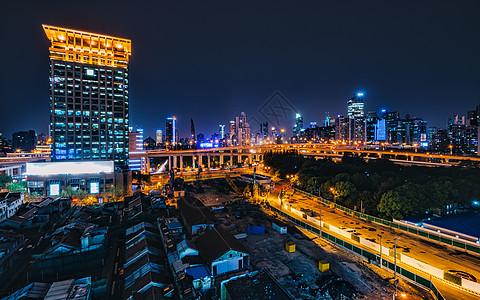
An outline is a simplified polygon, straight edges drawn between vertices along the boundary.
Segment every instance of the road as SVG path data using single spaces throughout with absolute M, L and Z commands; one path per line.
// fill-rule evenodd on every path
M 374 223 L 368 223 L 363 220 L 353 217 L 341 211 L 330 208 L 308 197 L 295 193 L 288 201 L 295 209 L 308 209 L 318 213 L 321 211 L 322 221 L 346 230 L 353 229 L 358 233 L 358 236 L 380 243 L 380 239 L 377 234 L 382 235 L 382 245 L 393 249 L 393 241 L 395 237 L 401 237 L 397 242 L 397 251 L 422 261 L 437 268 L 445 270 L 460 270 L 468 273 L 480 280 L 480 258 L 465 254 L 460 254 L 441 245 L 426 241 L 410 234 Z M 439 280 L 435 280 L 435 284 L 447 299 L 479 299 L 479 297 L 462 291 Z M 277 184 L 277 189 L 282 188 L 282 184 Z M 374 251 L 369 248 L 364 248 L 369 251 Z M 459 298 L 460 293 L 463 297 Z

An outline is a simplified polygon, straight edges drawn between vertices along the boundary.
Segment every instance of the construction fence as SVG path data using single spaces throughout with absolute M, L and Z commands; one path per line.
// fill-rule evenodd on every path
M 475 253 L 480 254 L 480 245 L 476 245 L 474 242 L 464 241 L 458 238 L 439 233 L 434 233 L 430 230 L 416 226 L 405 224 L 400 224 L 390 221 L 358 212 L 317 196 L 308 193 L 298 189 L 295 191 L 307 197 L 313 198 L 322 203 L 329 206 L 334 205 L 334 207 L 349 214 L 353 214 L 358 217 L 373 222 L 386 226 L 400 230 L 426 238 L 436 242 L 438 242 L 452 246 L 462 250 L 470 251 Z
M 393 259 L 395 255 L 394 250 L 366 239 L 360 237 L 351 232 L 336 227 L 332 225 L 311 217 L 287 204 L 284 204 L 281 210 L 271 206 L 272 211 L 287 219 L 297 225 L 319 235 L 321 233 L 323 237 L 340 246 L 353 252 L 369 261 L 377 264 L 381 261 L 383 266 L 393 270 L 394 268 L 393 264 L 387 260 L 379 258 L 382 257 L 388 257 Z M 431 278 L 431 276 L 455 285 L 457 287 L 463 289 L 480 296 L 480 284 L 466 279 L 456 275 L 437 268 L 417 259 L 411 257 L 401 253 L 396 253 L 397 260 L 417 271 L 420 271 L 425 274 L 418 274 L 405 269 L 397 265 L 397 272 L 403 276 L 431 290 L 438 299 L 444 299 L 431 281 L 424 276 Z M 360 248 L 349 242 L 350 240 L 360 244 L 379 253 L 373 253 Z M 321 230 L 320 232 L 320 227 L 343 237 L 339 238 Z M 281 202 L 277 201 L 280 207 Z

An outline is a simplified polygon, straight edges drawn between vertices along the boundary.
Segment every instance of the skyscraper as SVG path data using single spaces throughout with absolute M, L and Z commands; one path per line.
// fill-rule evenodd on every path
M 172 146 L 177 142 L 176 137 L 176 117 L 168 117 L 166 120 L 166 127 L 165 132 L 166 138 L 165 142 L 170 144 L 168 145 L 170 146 Z
M 237 117 L 235 117 L 235 127 L 236 145 L 241 146 L 250 145 L 251 133 L 250 126 L 248 122 L 247 121 L 246 114 L 242 111 L 241 116 Z
M 140 128 L 138 128 L 134 131 L 130 126 L 129 131 L 129 153 L 136 152 L 143 152 L 144 148 L 143 142 L 144 130 Z M 145 168 L 145 158 L 141 158 L 133 159 L 129 158 L 129 169 L 133 171 L 139 171 Z
M 219 125 L 219 137 L 220 139 L 224 139 L 225 137 L 225 125 Z
M 116 168 L 128 169 L 128 124 L 129 120 L 128 69 L 128 64 L 131 53 L 131 40 L 58 27 L 43 25 L 44 30 L 51 43 L 50 50 L 50 135 L 52 139 L 52 160 L 113 160 Z
M 16 132 L 12 134 L 12 145 L 13 149 L 18 150 L 16 149 L 21 149 L 22 151 L 29 152 L 35 149 L 36 144 L 37 140 L 37 136 L 34 130 L 31 130 L 27 131 L 22 131 Z
M 294 127 L 293 128 L 293 132 L 294 136 L 299 137 L 300 134 L 303 129 L 303 117 L 299 114 L 297 112 L 296 117 L 296 122 Z
M 234 145 L 233 140 L 236 139 L 235 134 L 236 130 L 235 126 L 235 122 L 236 121 L 233 120 L 229 121 L 229 137 L 230 141 L 229 143 L 230 145 Z
M 348 118 L 353 118 L 364 117 L 364 94 L 360 92 L 353 97 L 351 98 L 347 101 L 348 112 L 347 114 Z
M 163 134 L 162 130 L 156 130 L 156 142 L 157 146 L 163 143 Z
M 195 132 L 195 128 L 193 119 L 191 119 L 191 139 L 194 143 L 195 142 L 195 138 L 196 136 Z

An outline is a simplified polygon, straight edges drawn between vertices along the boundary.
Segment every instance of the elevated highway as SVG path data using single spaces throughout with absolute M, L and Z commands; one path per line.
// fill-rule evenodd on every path
M 277 144 L 246 146 L 237 146 L 190 150 L 150 150 L 139 152 L 131 152 L 129 157 L 133 159 L 144 158 L 146 162 L 146 170 L 142 170 L 147 173 L 153 168 L 154 170 L 159 163 L 164 162 L 168 160 L 168 170 L 173 169 L 181 171 L 186 168 L 198 168 L 207 169 L 221 167 L 230 167 L 234 165 L 245 165 L 262 162 L 264 153 L 270 151 L 277 151 L 296 150 L 303 155 L 314 157 L 320 159 L 328 157 L 338 161 L 345 155 L 359 156 L 365 159 L 388 159 L 396 163 L 412 165 L 441 166 L 449 166 L 458 164 L 463 161 L 467 161 L 480 162 L 480 157 L 475 157 L 452 155 L 424 153 L 409 151 L 402 149 L 390 149 L 382 150 L 367 146 L 350 146 L 326 144 L 316 144 L 306 143 L 304 144 Z M 157 163 L 151 163 L 155 159 Z

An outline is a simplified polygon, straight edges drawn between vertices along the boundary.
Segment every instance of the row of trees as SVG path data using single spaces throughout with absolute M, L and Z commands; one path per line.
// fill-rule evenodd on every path
M 74 189 L 71 185 L 62 190 L 60 196 L 65 197 L 76 198 L 82 201 L 86 199 L 93 199 L 94 197 L 98 197 L 98 195 L 93 195 L 82 189 Z M 109 202 L 111 201 L 115 201 L 127 195 L 129 189 L 125 186 L 118 186 L 114 187 L 106 188 L 106 191 L 102 195 L 105 201 Z
M 302 189 L 336 201 L 345 206 L 355 209 L 362 208 L 364 212 L 385 218 L 391 218 L 400 219 L 408 215 L 421 214 L 434 211 L 443 211 L 447 205 L 457 203 L 465 206 L 470 204 L 480 196 L 480 169 L 472 167 L 439 167 L 403 166 L 381 159 L 366 161 L 359 157 L 353 157 L 345 156 L 340 163 L 336 163 L 328 159 L 318 160 L 304 157 L 295 151 L 266 153 L 264 157 L 265 165 L 270 167 L 273 173 L 282 178 L 288 177 L 292 179 L 293 184 Z
M 1 176 L 0 174 L 0 190 L 3 189 L 7 189 L 7 191 L 12 192 L 26 192 L 27 188 L 26 183 L 25 181 L 19 181 L 13 182 L 13 180 L 11 176 L 6 175 L 2 174 Z

